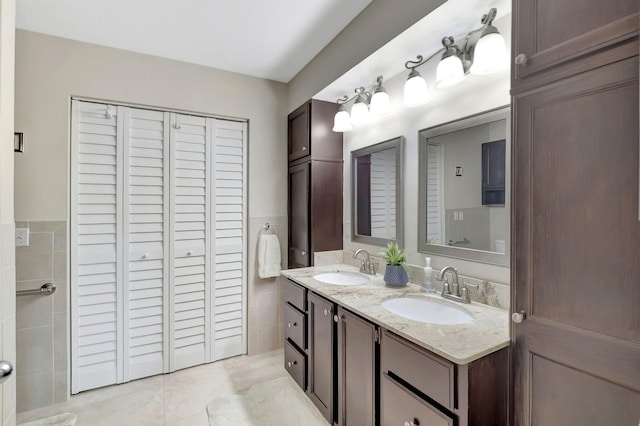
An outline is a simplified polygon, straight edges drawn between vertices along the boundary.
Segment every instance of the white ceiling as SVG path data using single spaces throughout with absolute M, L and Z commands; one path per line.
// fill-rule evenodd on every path
M 496 22 L 511 13 L 511 0 L 448 0 L 439 7 L 375 52 L 332 83 L 312 98 L 334 102 L 343 95 L 354 96 L 354 88 L 362 86 L 370 90 L 376 83 L 376 76 L 383 75 L 386 81 L 404 72 L 409 73 L 403 65 L 409 60 L 416 60 L 417 54 L 427 58 L 442 48 L 441 39 L 446 36 L 453 36 L 457 43 L 461 44 L 468 32 L 482 27 L 481 18 L 494 6 L 497 10 Z M 500 31 L 506 31 L 510 32 L 510 28 L 502 28 L 495 23 Z M 506 25 L 511 25 L 509 20 Z
M 17 5 L 17 28 L 193 63 L 287 83 L 357 15 L 373 0 L 117 0 L 18 0 Z

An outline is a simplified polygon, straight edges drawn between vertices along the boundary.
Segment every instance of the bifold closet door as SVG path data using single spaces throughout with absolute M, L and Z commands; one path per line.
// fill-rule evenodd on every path
M 213 361 L 246 353 L 246 217 L 247 211 L 246 194 L 247 190 L 246 149 L 247 127 L 245 123 L 214 119 L 210 119 L 210 126 L 212 130 L 213 148 L 212 156 L 214 181 L 213 186 L 213 197 L 214 203 L 213 220 L 215 227 L 212 240 L 214 256 L 212 316 L 213 320 L 212 353 Z
M 115 106 L 73 101 L 72 108 L 71 191 L 71 236 L 72 346 L 72 389 L 74 393 L 123 381 L 123 316 L 122 305 L 118 300 L 123 290 L 123 265 L 120 260 L 123 248 L 121 227 L 123 222 L 123 214 L 121 198 L 123 193 L 123 178 L 122 161 L 123 155 L 121 110 Z
M 173 261 L 171 296 L 172 319 L 171 358 L 171 371 L 204 363 L 210 361 L 210 313 L 211 271 L 210 246 L 211 230 L 209 225 L 210 197 L 211 188 L 209 175 L 210 133 L 206 118 L 172 113 L 171 139 L 172 155 L 172 201 L 171 205 Z
M 124 150 L 123 162 L 124 182 L 123 213 L 123 257 L 124 269 L 122 298 L 123 310 L 123 343 L 124 381 L 150 376 L 168 371 L 169 323 L 169 229 L 169 129 L 170 113 L 158 111 L 121 107 Z

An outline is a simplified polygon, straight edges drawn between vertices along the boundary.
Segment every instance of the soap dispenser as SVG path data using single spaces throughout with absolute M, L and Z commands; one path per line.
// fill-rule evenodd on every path
M 433 270 L 430 264 L 431 260 L 430 257 L 426 257 L 425 260 L 426 265 L 423 270 L 424 273 L 421 288 L 421 292 L 430 293 L 435 293 L 436 291 L 435 287 L 432 281 L 432 276 Z

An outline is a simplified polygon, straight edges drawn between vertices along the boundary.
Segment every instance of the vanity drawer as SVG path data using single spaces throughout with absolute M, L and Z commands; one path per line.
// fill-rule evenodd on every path
M 302 350 L 306 349 L 306 314 L 302 313 L 287 303 L 285 303 L 284 312 L 284 326 L 285 338 L 290 340 L 298 346 Z
M 444 426 L 453 426 L 453 419 L 440 411 L 385 374 L 382 374 L 380 394 L 380 406 L 381 426 L 415 425 Z
M 385 330 L 381 344 L 381 369 L 383 373 L 391 373 L 408 383 L 445 407 L 450 409 L 454 409 L 454 384 L 455 364 L 428 352 L 424 349 L 404 340 Z
M 306 289 L 290 280 L 286 280 L 284 283 L 284 300 L 301 311 L 302 312 L 306 312 Z
M 307 362 L 306 355 L 303 354 L 289 342 L 285 341 L 284 365 L 286 370 L 302 389 L 306 391 L 306 379 L 307 375 L 306 372 Z

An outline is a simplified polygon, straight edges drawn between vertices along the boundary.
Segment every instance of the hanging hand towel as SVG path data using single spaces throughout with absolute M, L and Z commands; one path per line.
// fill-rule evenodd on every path
M 261 234 L 259 238 L 258 249 L 258 273 L 260 278 L 265 278 L 276 277 L 280 275 L 281 267 L 280 265 L 281 261 L 280 245 L 276 234 Z

